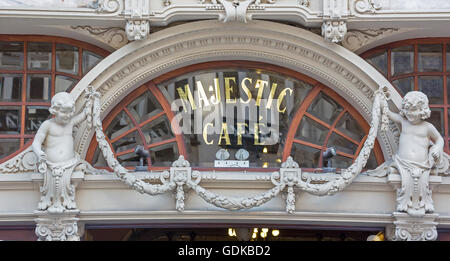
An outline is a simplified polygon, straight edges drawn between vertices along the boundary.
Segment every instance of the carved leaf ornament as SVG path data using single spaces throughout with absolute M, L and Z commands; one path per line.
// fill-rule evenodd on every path
M 380 101 L 389 97 L 387 88 L 376 90 L 372 110 L 372 119 L 368 136 L 360 153 L 354 162 L 349 168 L 341 170 L 340 176 L 333 180 L 319 184 L 313 184 L 310 179 L 304 179 L 298 164 L 290 157 L 283 163 L 279 171 L 272 173 L 270 179 L 275 187 L 259 195 L 251 197 L 236 198 L 219 195 L 208 190 L 199 185 L 201 178 L 201 172 L 191 170 L 190 163 L 181 155 L 172 165 L 169 171 L 165 171 L 160 174 L 160 180 L 162 184 L 150 184 L 134 176 L 118 162 L 105 138 L 100 117 L 100 107 L 99 94 L 88 87 L 86 97 L 92 98 L 93 110 L 92 121 L 94 126 L 99 147 L 109 167 L 113 170 L 115 175 L 131 188 L 141 193 L 156 195 L 172 191 L 176 192 L 176 208 L 179 212 L 184 210 L 185 191 L 191 189 L 199 196 L 207 202 L 217 207 L 230 210 L 248 209 L 260 206 L 278 195 L 287 187 L 286 210 L 289 214 L 295 212 L 295 187 L 317 196 L 332 195 L 342 190 L 351 183 L 356 176 L 360 174 L 367 161 L 374 146 L 379 126 L 383 131 L 388 128 L 387 108 L 383 108 Z

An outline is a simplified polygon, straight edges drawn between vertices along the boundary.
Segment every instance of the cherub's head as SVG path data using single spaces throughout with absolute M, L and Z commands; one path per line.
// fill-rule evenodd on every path
M 69 122 L 73 115 L 75 111 L 75 103 L 72 97 L 69 93 L 65 92 L 61 92 L 54 95 L 51 101 L 51 106 L 49 110 L 52 115 L 55 115 L 55 119 L 57 123 L 65 125 L 65 124 L 70 123 Z
M 424 120 L 430 117 L 431 112 L 428 105 L 428 98 L 424 93 L 416 91 L 411 91 L 406 94 L 403 99 L 402 102 L 400 113 L 401 116 L 406 117 L 409 121 L 414 123 L 419 121 Z

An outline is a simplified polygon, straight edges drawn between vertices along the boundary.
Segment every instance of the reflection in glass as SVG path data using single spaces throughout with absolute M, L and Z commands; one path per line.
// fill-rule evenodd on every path
M 413 72 L 414 70 L 414 47 L 412 46 L 402 46 L 404 47 L 400 47 L 392 49 L 391 56 L 391 75 L 394 76 Z
M 121 111 L 112 121 L 108 126 L 105 131 L 106 136 L 111 140 L 112 140 L 129 130 L 134 126 L 131 120 L 127 114 L 123 111 Z
M 356 141 L 361 141 L 365 134 L 364 133 L 362 129 L 356 120 L 347 112 L 346 112 L 339 121 L 336 126 L 337 129 Z
M 18 75 L 0 74 L 0 101 L 3 102 L 8 102 L 19 101 L 21 100 L 22 86 L 22 76 Z
M 0 42 L 0 69 L 3 70 L 22 70 L 23 68 L 23 54 L 24 50 L 23 43 L 21 42 Z
M 0 139 L 0 143 L 2 144 L 0 147 L 0 159 L 4 158 L 11 154 L 19 149 L 20 145 L 20 139 Z
M 349 154 L 355 154 L 358 147 L 357 145 L 353 143 L 341 136 L 335 133 L 332 133 L 328 141 L 327 147 L 335 146 L 338 152 L 339 151 Z
M 99 62 L 104 58 L 96 54 L 86 50 L 83 50 L 83 65 L 82 63 L 83 69 L 83 74 L 85 74 L 90 70 Z
M 437 71 L 441 72 L 442 70 L 442 45 L 440 44 L 421 44 L 423 45 L 418 45 L 418 68 L 419 72 L 430 72 Z
M 120 164 L 125 167 L 134 166 L 138 166 L 140 163 L 140 159 L 138 155 L 133 152 L 128 154 L 117 156 L 117 158 Z
M 39 42 L 29 42 L 28 45 L 28 51 L 27 55 L 28 61 L 28 69 L 31 70 L 51 70 L 52 50 L 52 45 L 51 43 Z
M 431 104 L 443 104 L 443 80 L 441 76 L 419 76 L 418 82 L 419 84 L 419 91 L 421 91 L 427 95 L 429 100 L 430 105 Z
M 102 167 L 107 166 L 107 163 L 103 155 L 98 147 L 98 145 L 94 153 L 93 160 L 93 166 L 96 167 Z
M 335 155 L 335 156 L 331 158 L 332 162 L 332 167 L 334 168 L 338 168 L 342 169 L 347 168 L 352 164 L 353 160 L 353 159 L 338 155 Z
M 156 119 L 147 124 L 143 127 L 141 129 L 143 133 L 146 143 L 148 144 L 157 142 L 174 137 L 168 120 L 167 117 L 163 116 Z
M 151 93 L 147 91 L 134 101 L 130 104 L 127 107 L 131 114 L 134 119 L 139 123 L 140 123 L 154 116 L 162 111 L 162 110 L 161 106 L 155 97 Z
M 169 143 L 160 146 L 154 147 L 149 149 L 152 166 L 167 166 L 167 167 L 171 166 L 172 162 L 178 159 L 178 148 L 176 143 Z
M 406 93 L 407 93 L 414 90 L 414 77 L 406 77 L 408 78 L 397 79 L 399 80 L 394 80 L 392 83 L 400 92 L 402 96 L 406 95 Z
M 59 72 L 63 72 L 73 74 L 77 74 L 78 72 L 78 47 L 75 47 L 70 45 L 57 43 L 56 46 L 56 70 Z
M 307 111 L 321 120 L 331 125 L 335 120 L 341 112 L 343 108 L 331 98 L 321 92 L 314 100 L 311 104 Z
M 437 108 L 430 108 L 431 112 L 431 116 L 427 119 L 427 121 L 433 124 L 435 128 L 439 131 L 442 136 L 444 136 L 444 114 L 443 109 Z
M 21 108 L 16 106 L 0 106 L 0 134 L 19 134 L 20 132 L 20 115 Z
M 43 122 L 49 118 L 50 114 L 47 107 L 28 106 L 26 112 L 26 127 L 25 132 L 28 134 L 32 134 L 36 133 L 38 129 Z
M 300 167 L 305 168 L 315 168 L 319 167 L 320 150 L 300 144 L 296 143 L 292 143 L 292 149 L 290 155 L 293 157 L 294 161 L 298 163 Z
M 387 53 L 386 51 L 382 51 L 384 52 L 374 54 L 374 55 L 368 57 L 367 60 L 367 61 L 377 69 L 384 75 L 386 76 L 387 74 Z
M 133 149 L 138 145 L 142 145 L 142 142 L 139 136 L 137 131 L 133 131 L 135 132 L 130 133 L 116 141 L 112 144 L 114 151 L 117 153 L 131 149 Z
M 70 92 L 71 88 L 76 84 L 78 80 L 72 78 L 67 76 L 57 75 L 56 74 L 55 83 L 55 94 L 61 92 Z
M 373 149 L 371 152 L 368 160 L 365 167 L 363 168 L 367 169 L 372 170 L 378 167 L 378 164 L 376 160 L 375 156 L 373 152 Z
M 296 134 L 296 138 L 310 142 L 319 145 L 323 145 L 324 142 L 329 130 L 325 127 L 309 118 L 309 117 L 304 116 L 302 119 L 299 127 Z
M 30 101 L 50 101 L 51 89 L 51 76 L 49 75 L 37 75 L 31 74 L 33 75 L 28 75 L 27 90 L 27 100 Z

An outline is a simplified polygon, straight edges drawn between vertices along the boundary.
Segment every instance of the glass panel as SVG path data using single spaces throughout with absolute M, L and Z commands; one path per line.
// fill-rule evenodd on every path
M 339 168 L 343 169 L 348 167 L 352 164 L 353 160 L 353 159 L 338 155 L 335 155 L 335 156 L 331 158 L 332 163 L 332 167 L 335 168 Z
M 0 147 L 0 159 L 4 158 L 18 150 L 20 147 L 20 139 L 0 139 L 1 146 Z
M 112 144 L 114 151 L 117 153 L 131 149 L 133 149 L 138 145 L 142 145 L 142 142 L 139 136 L 137 131 L 135 131 L 123 137 L 117 141 Z
M 422 45 L 418 45 L 418 68 L 419 72 L 430 72 L 437 71 L 441 72 L 442 70 L 442 45 L 440 44 L 426 44 Z
M 5 70 L 23 70 L 23 53 L 24 51 L 23 42 L 0 42 L 0 69 Z
M 322 93 L 320 93 L 313 101 L 307 111 L 321 120 L 331 125 L 335 120 L 343 109 L 342 107 L 331 98 L 328 96 Z
M 388 52 L 384 51 L 380 53 L 377 53 L 367 58 L 367 61 L 377 69 L 384 75 L 386 76 L 387 74 L 387 53 Z
M 154 147 L 149 149 L 152 166 L 167 166 L 167 167 L 171 166 L 171 165 L 173 161 L 177 160 L 178 156 L 178 149 L 176 143 L 168 143 L 170 144 L 165 144 L 160 146 Z
M 293 157 L 294 161 L 298 163 L 300 167 L 305 168 L 318 168 L 319 166 L 320 150 L 300 144 L 296 143 L 293 143 L 292 146 L 291 154 L 289 154 Z
M 426 120 L 431 123 L 435 126 L 435 128 L 442 134 L 440 135 L 444 136 L 444 114 L 443 109 L 437 108 L 430 108 L 431 110 L 431 116 Z
M 16 106 L 0 106 L 0 134 L 20 134 L 20 115 L 21 108 Z
M 140 123 L 154 116 L 162 111 L 161 105 L 159 103 L 155 97 L 148 91 L 142 95 L 130 104 L 127 107 L 131 114 L 136 120 L 139 124 Z
M 302 118 L 301 122 L 296 134 L 296 138 L 316 144 L 321 145 L 323 145 L 326 137 L 329 131 L 328 128 L 327 128 L 316 122 L 308 117 L 306 117 L 306 116 Z
M 17 101 L 21 101 L 22 95 L 22 75 L 14 75 L 0 74 L 0 101 L 8 102 Z
M 365 167 L 363 168 L 367 169 L 372 170 L 378 167 L 378 166 L 375 155 L 374 156 L 373 150 L 370 154 L 370 155 Z
M 26 126 L 25 133 L 29 134 L 32 133 L 36 133 L 39 127 L 43 122 L 49 118 L 50 114 L 47 107 L 28 106 L 26 112 Z
M 335 146 L 335 148 L 339 151 L 349 154 L 355 154 L 358 147 L 357 145 L 349 141 L 343 137 L 335 133 L 332 133 L 328 141 L 327 147 Z
M 406 77 L 408 78 L 397 79 L 399 80 L 395 80 L 391 83 L 400 91 L 400 93 L 403 97 L 407 93 L 414 90 L 414 77 Z
M 140 159 L 133 151 L 133 153 L 117 156 L 118 161 L 125 167 L 130 166 L 136 166 L 140 165 Z
M 447 104 L 450 103 L 450 77 L 447 77 Z
M 28 77 L 27 90 L 27 101 L 37 101 L 50 102 L 51 88 L 51 76 L 49 75 L 29 75 Z
M 97 149 L 96 147 L 93 158 L 93 166 L 96 167 L 103 167 L 107 166 L 107 163 L 100 150 L 97 145 Z
M 447 44 L 446 49 L 446 70 L 449 71 L 450 71 L 450 44 Z
M 347 135 L 351 138 L 357 141 L 361 141 L 365 134 L 360 126 L 356 120 L 347 112 L 344 115 L 336 125 L 336 129 L 337 129 Z
M 51 70 L 52 50 L 52 44 L 50 43 L 38 42 L 32 42 L 28 43 L 28 55 L 27 53 L 28 61 L 28 69 L 33 70 Z
M 142 128 L 141 129 L 143 133 L 146 143 L 149 144 L 157 142 L 168 139 L 174 137 L 174 136 L 171 129 L 170 123 L 167 118 L 168 117 L 163 116 L 156 119 L 152 121 L 146 125 Z
M 67 92 L 71 90 L 71 89 L 78 81 L 77 79 L 73 79 L 73 78 L 65 76 L 57 75 L 55 81 L 55 94 L 61 92 Z
M 99 62 L 103 59 L 103 57 L 89 51 L 85 50 L 83 50 L 83 64 L 82 62 L 83 68 L 83 74 L 85 74 L 90 70 Z
M 421 91 L 427 95 L 429 100 L 430 105 L 431 104 L 443 104 L 443 95 L 444 97 L 443 88 L 443 80 L 441 76 L 420 76 L 418 81 L 419 83 L 419 91 Z
M 391 56 L 391 75 L 394 76 L 408 73 L 412 73 L 414 70 L 414 47 L 412 46 L 402 46 L 404 47 L 400 47 L 392 49 Z
M 129 130 L 134 127 L 134 126 L 132 122 L 128 115 L 123 111 L 121 111 L 112 121 L 106 129 L 105 133 L 107 137 L 111 140 L 112 140 L 119 136 L 123 133 Z
M 75 47 L 70 45 L 64 44 L 58 44 L 60 43 L 56 44 L 56 70 L 60 72 L 63 72 L 73 74 L 78 74 L 78 58 L 79 56 L 78 51 L 78 47 Z

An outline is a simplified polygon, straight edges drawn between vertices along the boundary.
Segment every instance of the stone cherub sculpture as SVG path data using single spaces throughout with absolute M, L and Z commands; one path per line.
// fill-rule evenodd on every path
M 74 150 L 73 128 L 88 118 L 88 124 L 92 122 L 92 99 L 97 93 L 88 88 L 87 95 L 88 101 L 82 112 L 74 116 L 75 112 L 75 102 L 70 93 L 64 92 L 57 93 L 52 99 L 49 111 L 54 117 L 43 122 L 36 133 L 32 146 L 33 151 L 36 155 L 38 159 L 38 171 L 44 175 L 44 184 L 41 188 L 41 197 L 38 205 L 38 209 L 43 211 L 47 210 L 50 213 L 62 213 L 66 210 L 77 209 L 75 201 L 75 187 L 70 183 L 72 173 L 83 167 L 83 163 Z
M 430 123 L 424 120 L 429 118 L 431 113 L 428 105 L 428 98 L 423 92 L 413 91 L 406 94 L 403 98 L 399 115 L 387 109 L 387 114 L 390 119 L 401 126 L 400 136 L 398 150 L 394 156 L 389 171 L 391 173 L 399 173 L 401 176 L 401 187 L 397 192 L 397 211 L 402 212 L 406 212 L 411 216 L 419 217 L 434 211 L 433 203 L 429 186 L 429 177 L 431 169 L 440 164 L 444 160 L 443 153 L 444 141 L 437 129 Z M 383 108 L 388 108 L 386 100 L 382 99 Z

